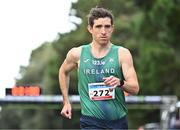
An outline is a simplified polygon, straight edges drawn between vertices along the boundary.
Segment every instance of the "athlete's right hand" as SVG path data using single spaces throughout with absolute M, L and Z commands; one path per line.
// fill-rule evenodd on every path
M 61 115 L 69 119 L 71 119 L 72 113 L 72 111 L 71 104 L 69 103 L 66 104 L 65 103 L 61 111 Z

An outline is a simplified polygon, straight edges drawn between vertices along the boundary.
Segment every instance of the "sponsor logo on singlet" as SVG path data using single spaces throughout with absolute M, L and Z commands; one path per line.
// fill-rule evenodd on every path
M 104 67 L 100 67 L 98 66 L 103 66 L 107 63 L 105 61 L 101 60 L 92 60 L 92 66 L 95 66 L 92 68 L 86 68 L 83 70 L 84 74 L 88 75 L 95 74 L 95 75 L 98 74 L 114 74 L 115 72 L 115 68 L 111 67 L 106 67 L 108 68 Z M 115 60 L 111 58 L 110 61 L 111 62 L 113 62 Z M 85 60 L 83 61 L 86 62 L 91 60 L 87 59 Z

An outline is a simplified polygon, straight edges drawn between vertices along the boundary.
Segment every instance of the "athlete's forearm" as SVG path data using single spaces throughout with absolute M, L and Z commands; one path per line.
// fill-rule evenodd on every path
M 60 88 L 63 98 L 63 103 L 66 104 L 70 103 L 68 94 L 69 86 L 69 82 L 70 78 L 69 74 L 64 71 L 63 68 L 60 68 L 59 73 L 59 78 Z
M 122 89 L 128 93 L 133 95 L 138 94 L 139 90 L 139 87 L 138 82 L 134 81 L 124 81 L 124 85 L 120 87 L 122 88 Z

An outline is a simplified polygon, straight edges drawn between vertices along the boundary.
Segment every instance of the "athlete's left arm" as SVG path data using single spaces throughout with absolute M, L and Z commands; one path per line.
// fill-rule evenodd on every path
M 136 72 L 133 64 L 133 59 L 131 54 L 129 50 L 125 48 L 121 47 L 119 49 L 119 61 L 122 67 L 123 74 L 125 79 L 124 81 L 124 85 L 120 87 L 123 89 L 123 90 L 130 94 L 137 94 L 139 91 L 139 85 Z

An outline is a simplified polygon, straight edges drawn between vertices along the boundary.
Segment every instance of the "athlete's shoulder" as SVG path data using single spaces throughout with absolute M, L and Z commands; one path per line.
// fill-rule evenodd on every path
M 123 51 L 123 53 L 128 53 L 129 51 L 129 49 L 124 47 L 120 45 L 114 44 L 112 44 L 114 49 L 115 48 L 116 48 L 120 50 L 121 51 Z
M 82 47 L 80 45 L 79 47 L 75 47 L 71 48 L 67 54 L 66 58 L 74 61 L 77 62 L 80 58 L 81 51 Z
M 123 61 L 132 60 L 132 56 L 130 50 L 127 48 L 121 46 L 119 49 L 120 61 L 122 62 Z
M 89 44 L 85 44 L 77 47 L 74 47 L 70 49 L 67 55 L 69 55 L 74 58 L 79 60 L 82 50 L 82 49 L 90 47 L 89 46 Z
M 74 47 L 69 50 L 69 52 L 75 54 L 73 53 L 78 53 L 80 50 L 81 52 L 82 46 L 78 46 L 80 47 Z
M 123 53 L 130 53 L 129 49 L 122 46 L 119 46 L 119 50 Z

